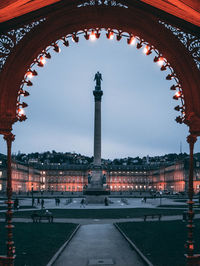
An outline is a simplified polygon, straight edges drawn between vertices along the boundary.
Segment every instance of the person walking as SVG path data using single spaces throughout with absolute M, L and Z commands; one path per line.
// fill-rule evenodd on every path
M 42 199 L 41 202 L 41 207 L 43 210 L 44 206 L 44 199 Z
M 86 208 L 85 207 L 85 202 L 84 198 L 83 198 L 80 203 L 80 207 Z

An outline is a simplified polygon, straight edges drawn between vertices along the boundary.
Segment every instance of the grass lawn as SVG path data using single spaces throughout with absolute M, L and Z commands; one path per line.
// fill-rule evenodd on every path
M 157 206 L 160 208 L 188 208 L 188 205 L 187 204 L 181 205 L 163 205 L 165 204 Z
M 62 224 L 55 223 L 51 224 L 47 223 L 15 223 L 15 228 L 13 229 L 14 235 L 14 240 L 16 248 L 16 255 L 15 266 L 26 266 L 24 265 L 33 266 L 45 266 L 55 253 L 60 247 L 68 238 L 75 229 L 77 225 L 75 224 Z M 6 234 L 5 223 L 0 223 L 0 254 L 6 254 L 6 243 L 5 245 L 6 238 Z
M 22 205 L 18 208 L 21 209 L 34 209 L 37 207 L 33 206 L 32 208 L 32 205 Z M 0 210 L 7 210 L 7 206 L 0 206 Z M 14 209 L 14 208 L 13 207 L 13 209 Z
M 181 221 L 165 221 L 161 222 L 137 222 L 118 223 L 119 226 L 124 232 L 136 245 L 151 262 L 156 266 L 181 266 L 185 265 L 185 260 L 184 255 L 185 251 L 184 245 L 186 241 L 187 233 L 186 224 Z M 200 242 L 200 234 L 198 233 L 200 229 L 200 221 L 195 221 L 196 226 L 194 231 L 196 244 L 195 246 L 199 248 Z M 199 254 L 200 249 L 195 251 Z
M 153 214 L 172 215 L 176 215 L 181 214 L 182 216 L 183 210 L 171 209 L 164 209 L 158 208 L 160 209 L 142 208 L 125 208 L 123 209 L 49 209 L 53 214 L 55 219 L 56 218 L 81 218 L 102 219 L 108 219 L 129 218 L 133 218 L 142 217 L 145 215 Z M 34 212 L 30 211 L 22 211 L 18 212 L 15 212 L 13 217 L 21 217 L 26 218 L 24 217 L 30 218 L 30 215 Z M 0 218 L 4 217 L 4 213 L 0 213 Z M 200 211 L 195 212 L 200 214 Z

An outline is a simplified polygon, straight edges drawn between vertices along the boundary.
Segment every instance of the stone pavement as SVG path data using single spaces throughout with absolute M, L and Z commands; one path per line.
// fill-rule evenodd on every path
M 157 199 L 148 198 L 146 203 L 142 202 L 142 198 L 123 198 L 121 201 L 121 198 L 114 198 L 110 197 L 112 203 L 108 205 L 110 206 L 106 206 L 103 204 L 90 204 L 85 206 L 86 209 L 102 209 L 107 208 L 105 209 L 114 208 L 155 208 L 159 205 L 180 205 L 180 207 L 185 203 L 181 202 L 176 202 L 175 203 L 173 199 L 165 198 L 155 198 Z M 60 198 L 60 205 L 58 206 L 55 205 L 55 198 L 45 198 L 44 196 L 44 207 L 47 209 L 80 209 L 80 203 L 82 198 L 72 198 L 72 202 L 68 204 L 67 203 L 67 202 L 69 198 Z M 19 201 L 20 207 L 23 208 L 23 206 L 31 206 L 32 202 L 32 198 L 20 198 Z M 41 205 L 37 205 L 37 196 L 35 199 L 35 207 L 39 209 L 41 209 Z M 5 201 L 1 200 L 0 201 L 0 206 L 6 206 Z M 40 199 L 42 198 L 41 196 Z
M 141 217 L 137 217 L 139 218 L 129 218 L 109 219 L 98 219 L 78 218 L 54 218 L 54 222 L 57 223 L 76 223 L 81 225 L 96 224 L 110 224 L 122 222 L 143 222 L 145 218 Z M 161 221 L 167 221 L 178 220 L 182 220 L 183 216 L 181 215 L 175 215 L 171 216 L 162 216 Z M 32 219 L 30 218 L 13 218 L 12 221 L 15 222 L 20 222 L 27 223 L 32 222 Z M 158 219 L 156 218 L 152 219 L 151 217 L 148 217 L 147 222 L 150 221 L 158 221 Z M 200 219 L 200 214 L 195 214 L 195 219 Z M 0 222 L 4 222 L 6 220 L 4 219 L 0 219 Z M 43 221 L 43 223 L 47 222 L 49 221 Z
M 142 266 L 146 265 L 137 254 L 134 250 L 132 250 L 128 243 L 118 231 L 113 224 L 91 224 L 89 225 L 82 225 L 69 244 L 64 250 L 53 266 L 94 266 L 101 265 L 108 266 L 106 265 L 125 266 Z

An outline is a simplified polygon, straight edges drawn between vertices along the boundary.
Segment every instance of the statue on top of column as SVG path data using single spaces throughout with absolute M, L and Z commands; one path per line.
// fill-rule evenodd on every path
M 96 88 L 97 90 L 101 90 L 101 86 L 102 76 L 100 72 L 98 71 L 95 75 L 94 80 L 96 80 Z

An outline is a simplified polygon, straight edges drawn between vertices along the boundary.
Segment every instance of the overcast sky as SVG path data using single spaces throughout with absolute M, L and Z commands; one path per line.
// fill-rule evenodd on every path
M 97 71 L 101 72 L 103 77 L 102 88 L 103 92 L 102 103 L 102 158 L 119 158 L 131 156 L 162 155 L 168 153 L 180 153 L 180 142 L 182 142 L 182 152 L 188 152 L 188 146 L 185 139 L 188 134 L 188 128 L 184 125 L 177 124 L 174 120 L 179 113 L 173 109 L 179 102 L 172 99 L 173 93 L 169 88 L 174 83 L 165 79 L 168 71 L 160 71 L 159 66 L 153 62 L 154 54 L 147 56 L 143 53 L 142 49 L 138 50 L 134 47 L 127 45 L 125 38 L 118 42 L 114 40 L 106 40 L 104 32 L 100 38 L 94 42 L 87 41 L 81 36 L 78 44 L 70 42 L 70 47 L 61 46 L 61 53 L 51 52 L 52 58 L 48 60 L 44 68 L 35 67 L 39 76 L 32 78 L 33 86 L 27 88 L 31 95 L 23 100 L 29 105 L 26 111 L 28 119 L 24 122 L 14 124 L 13 133 L 17 136 L 13 146 L 13 153 L 20 151 L 26 153 L 53 150 L 64 152 L 75 152 L 91 156 L 93 155 L 94 97 L 92 92 L 95 86 L 94 76 Z M 1 136 L 1 152 L 6 153 L 6 146 Z M 197 144 L 196 151 L 200 150 Z

